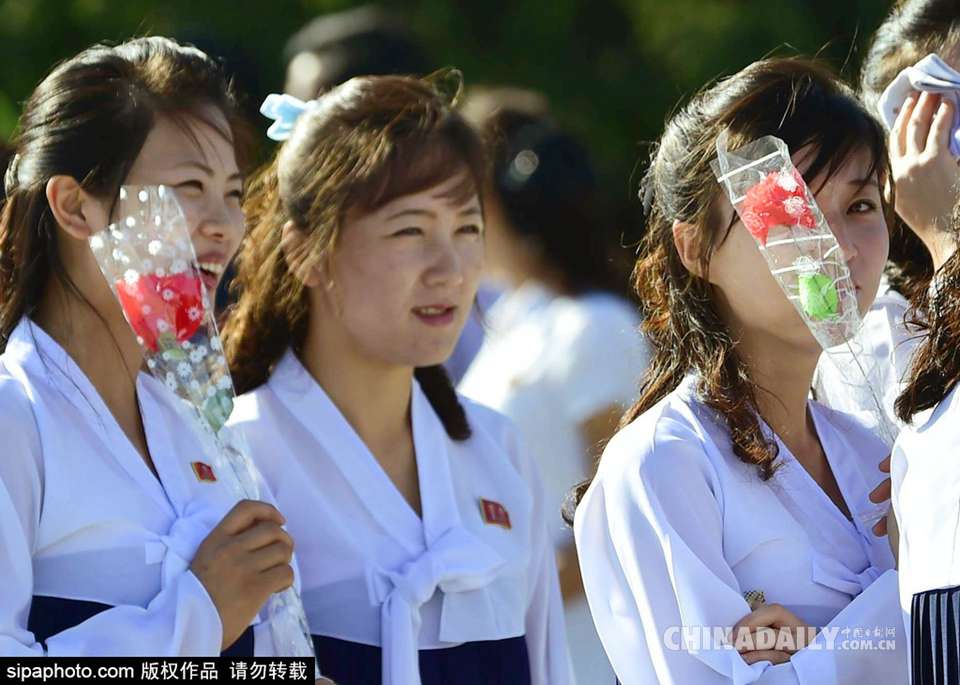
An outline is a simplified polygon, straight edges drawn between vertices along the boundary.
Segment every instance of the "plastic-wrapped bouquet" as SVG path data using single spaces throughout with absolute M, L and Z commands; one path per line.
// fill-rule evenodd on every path
M 102 272 L 119 301 L 126 318 L 143 349 L 148 370 L 183 401 L 182 408 L 212 458 L 218 478 L 225 482 L 237 499 L 260 499 L 257 475 L 241 432 L 223 429 L 232 409 L 235 393 L 210 304 L 212 295 L 205 290 L 184 215 L 172 190 L 163 186 L 122 186 L 115 208 L 116 221 L 90 239 L 90 245 Z M 292 588 L 271 596 L 268 606 L 271 634 L 279 654 L 313 658 L 312 643 L 299 596 Z
M 851 395 L 858 398 L 859 405 L 872 407 L 871 416 L 879 437 L 892 447 L 896 431 L 882 406 L 869 361 L 862 353 L 862 344 L 858 338 L 862 323 L 854 285 L 841 248 L 803 178 L 794 166 L 786 142 L 773 136 L 766 136 L 734 151 L 728 151 L 722 135 L 717 144 L 718 158 L 713 163 L 714 172 L 745 227 L 751 233 L 773 276 L 841 375 Z M 876 518 L 886 513 L 878 510 Z

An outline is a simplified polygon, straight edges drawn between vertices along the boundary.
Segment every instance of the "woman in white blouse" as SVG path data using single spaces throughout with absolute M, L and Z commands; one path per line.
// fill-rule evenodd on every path
M 857 288 L 861 312 L 871 304 L 887 254 L 887 230 L 880 188 L 888 175 L 883 130 L 824 66 L 799 59 L 759 61 L 694 97 L 667 125 L 644 182 L 648 230 L 634 274 L 646 315 L 644 328 L 656 350 L 637 403 L 603 454 L 598 473 L 576 509 L 575 532 L 586 592 L 604 646 L 622 685 L 662 684 L 907 682 L 906 661 L 897 596 L 897 578 L 888 541 L 870 530 L 886 509 L 869 498 L 884 476 L 877 467 L 886 455 L 883 445 L 853 418 L 808 401 L 808 393 L 821 348 L 773 278 L 753 239 L 734 213 L 710 171 L 718 137 L 725 132 L 729 150 L 768 134 L 778 136 L 788 145 L 839 242 Z
M 265 503 L 236 503 L 228 488 L 219 481 L 199 438 L 184 425 L 177 408 L 181 400 L 141 368 L 144 354 L 95 260 L 87 239 L 105 228 L 122 184 L 167 185 L 177 194 L 211 294 L 245 231 L 240 202 L 243 180 L 236 161 L 237 109 L 220 67 L 203 52 L 162 37 L 148 37 L 111 47 L 95 46 L 56 66 L 25 104 L 5 182 L 7 198 L 0 225 L 0 432 L 4 439 L 0 477 L 0 656 L 196 656 L 272 654 L 270 634 L 258 615 L 269 595 L 290 585 L 292 544 L 277 510 Z
M 225 329 L 226 350 L 242 396 L 230 422 L 245 428 L 253 454 L 286 517 L 297 547 L 308 619 L 321 669 L 339 682 L 355 685 L 482 685 L 565 685 L 568 666 L 556 569 L 545 526 L 545 506 L 534 462 L 519 446 L 506 418 L 458 397 L 440 365 L 450 354 L 474 300 L 484 255 L 480 145 L 474 133 L 451 108 L 448 92 L 460 84 L 454 74 L 425 81 L 407 77 L 357 77 L 309 103 L 271 96 L 264 111 L 278 120 L 268 133 L 285 140 L 273 162 L 255 182 L 247 206 L 253 227 L 239 257 L 240 300 Z

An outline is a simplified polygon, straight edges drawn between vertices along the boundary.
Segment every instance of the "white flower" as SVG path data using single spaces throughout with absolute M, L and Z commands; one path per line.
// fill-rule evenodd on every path
M 795 196 L 786 199 L 783 203 L 784 208 L 789 215 L 795 217 L 801 216 L 805 212 L 806 204 L 804 198 Z
M 192 321 L 196 321 L 200 319 L 202 315 L 201 311 L 198 307 L 194 306 L 189 308 L 187 314 L 188 312 L 188 318 Z
M 172 273 L 181 273 L 187 270 L 187 265 L 185 261 L 180 259 L 174 261 L 171 267 Z
M 169 361 L 171 360 L 173 356 L 170 351 L 164 351 L 161 356 L 165 361 Z
M 227 361 L 223 355 L 217 357 L 216 362 L 220 367 L 226 368 L 227 366 Z
M 225 374 L 218 379 L 217 383 L 217 387 L 222 390 L 229 390 L 232 386 L 232 382 L 230 376 Z
M 158 255 L 162 249 L 162 243 L 158 240 L 153 240 L 148 244 L 147 248 L 149 253 L 154 256 Z
M 216 388 L 212 386 L 209 386 L 206 391 L 207 397 L 212 397 L 216 395 Z
M 154 217 L 154 223 L 156 226 L 160 226 L 162 222 L 161 217 L 158 215 Z
M 190 365 L 186 362 L 180 362 L 177 366 L 177 372 L 181 377 L 186 378 L 190 376 L 192 370 Z
M 92 249 L 97 251 L 101 250 L 104 246 L 103 239 L 98 235 L 96 235 L 91 238 L 89 242 Z
M 184 340 L 181 344 L 181 347 L 185 350 L 189 349 L 192 347 L 192 343 L 188 340 Z
M 144 203 L 148 201 L 149 196 L 146 190 L 140 190 L 138 196 L 139 200 Z
M 199 393 L 201 389 L 200 383 L 196 379 L 192 379 L 189 384 L 190 390 L 195 393 Z
M 210 346 L 213 351 L 218 352 L 222 349 L 221 343 L 219 337 L 214 336 L 210 341 Z
M 789 192 L 794 192 L 799 186 L 792 174 L 782 172 L 779 175 L 777 183 L 781 188 Z
M 121 188 L 119 194 L 120 201 L 121 200 L 125 200 L 127 196 L 127 193 L 126 188 Z
M 152 313 L 152 307 L 148 304 L 144 304 L 141 310 L 144 315 L 148 315 Z
M 174 374 L 168 371 L 165 378 L 165 382 L 170 389 L 175 390 L 177 389 L 177 382 L 176 378 Z
M 148 367 L 152 370 L 156 368 L 156 361 L 153 359 L 148 359 L 147 361 Z M 138 342 L 140 342 L 140 340 L 138 337 Z
M 159 319 L 156 323 L 156 328 L 159 333 L 165 333 L 170 330 L 170 326 L 167 321 L 163 320 L 164 319 Z
M 133 286 L 138 282 L 140 275 L 136 270 L 132 269 L 127 269 L 124 274 L 124 280 L 128 285 Z
M 135 226 L 137 222 L 135 218 L 131 216 L 128 216 L 125 221 L 126 225 L 126 226 L 131 228 Z
M 162 292 L 162 298 L 166 301 L 171 301 L 175 298 L 175 293 L 170 288 L 165 288 Z
M 155 276 L 160 277 L 162 277 L 166 275 L 166 270 L 162 267 L 157 267 L 154 272 Z
M 199 363 L 203 359 L 205 355 L 202 351 L 198 349 L 194 349 L 194 350 L 190 352 L 190 358 L 193 363 Z
M 153 269 L 153 264 L 152 260 L 148 259 L 144 259 L 141 264 L 141 267 L 145 272 Z

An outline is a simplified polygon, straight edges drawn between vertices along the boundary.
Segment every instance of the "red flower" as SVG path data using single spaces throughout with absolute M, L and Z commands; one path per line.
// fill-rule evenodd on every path
M 768 232 L 772 228 L 778 226 L 795 226 L 813 229 L 817 223 L 804 191 L 805 185 L 801 175 L 795 169 L 790 172 L 771 172 L 761 181 L 748 190 L 741 204 L 739 212 L 743 223 L 753 236 L 759 240 L 762 246 L 766 244 Z
M 123 279 L 116 281 L 116 287 L 120 302 L 126 317 L 134 331 L 151 351 L 157 351 L 159 342 L 165 338 L 182 342 L 191 338 L 202 323 L 204 316 L 201 282 L 198 276 L 188 273 L 183 273 L 169 276 L 141 275 L 132 285 Z

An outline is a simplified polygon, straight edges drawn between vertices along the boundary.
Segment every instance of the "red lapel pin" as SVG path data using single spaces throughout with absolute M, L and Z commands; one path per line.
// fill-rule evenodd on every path
M 211 466 L 203 462 L 195 461 L 190 464 L 198 480 L 202 482 L 216 482 L 217 479 Z
M 503 505 L 497 502 L 481 498 L 480 501 L 480 506 L 483 519 L 487 524 L 499 525 L 508 530 L 512 528 L 509 513 Z

